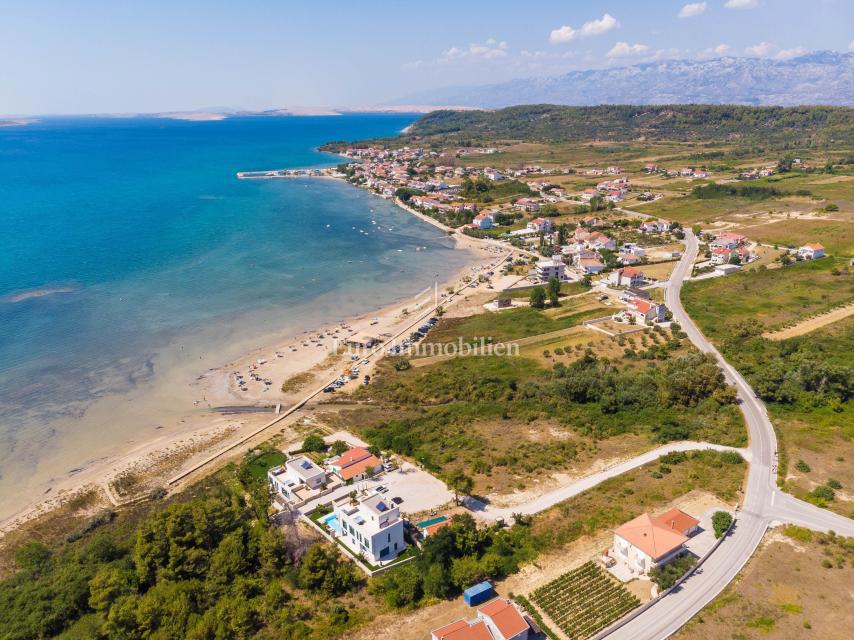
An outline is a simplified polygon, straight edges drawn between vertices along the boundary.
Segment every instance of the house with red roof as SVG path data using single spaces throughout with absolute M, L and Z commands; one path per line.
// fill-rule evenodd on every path
M 634 267 L 627 266 L 616 270 L 609 275 L 608 280 L 611 285 L 616 286 L 636 287 L 645 284 L 645 278 L 643 272 Z
M 665 305 L 646 299 L 639 297 L 633 297 L 628 300 L 626 309 L 614 314 L 614 319 L 618 321 L 625 321 L 629 320 L 639 324 L 646 324 L 650 322 L 660 322 L 664 320 L 667 310 Z
M 544 218 L 539 217 L 534 219 L 527 223 L 527 228 L 532 231 L 538 232 L 548 233 L 552 233 L 553 227 L 551 220 Z
M 613 556 L 617 561 L 625 563 L 634 574 L 645 575 L 653 568 L 664 565 L 685 552 L 684 545 L 692 534 L 698 530 L 699 520 L 678 509 L 673 509 L 657 517 L 645 513 L 619 527 L 614 531 Z
M 345 481 L 351 480 L 356 481 L 361 480 L 374 474 L 382 465 L 382 461 L 364 447 L 355 447 L 330 460 L 327 465 L 331 471 Z
M 815 243 L 808 243 L 798 249 L 798 254 L 801 258 L 809 260 L 820 258 L 825 256 L 825 249 L 821 244 Z
M 431 640 L 527 640 L 531 631 L 531 624 L 523 613 L 513 601 L 502 598 L 495 598 L 478 609 L 476 619 L 469 621 L 461 619 L 437 629 L 431 632 Z

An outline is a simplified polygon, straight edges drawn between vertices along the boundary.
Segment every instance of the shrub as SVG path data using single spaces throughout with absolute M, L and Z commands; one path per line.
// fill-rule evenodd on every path
M 800 459 L 799 459 L 794 466 L 796 470 L 802 473 L 808 473 L 811 471 L 811 467 L 807 463 Z
M 322 437 L 316 433 L 312 433 L 305 438 L 302 445 L 302 450 L 308 452 L 320 452 L 326 450 L 326 445 Z
M 832 488 L 830 489 L 838 490 L 842 488 L 842 486 L 840 482 L 834 479 L 830 479 L 826 482 L 826 486 Z
M 733 518 L 729 512 L 723 511 L 716 511 L 712 517 L 712 522 L 716 539 L 721 538 L 731 525 Z
M 828 486 L 824 485 L 819 485 L 809 493 L 813 496 L 822 500 L 831 501 L 835 498 L 835 494 L 832 488 Z

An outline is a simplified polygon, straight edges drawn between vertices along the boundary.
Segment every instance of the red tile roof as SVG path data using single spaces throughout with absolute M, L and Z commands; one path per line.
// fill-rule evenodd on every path
M 493 640 L 492 636 L 483 621 L 479 621 L 473 625 L 469 625 L 465 620 L 461 620 L 436 630 L 431 633 L 440 640 Z
M 340 469 L 338 474 L 343 480 L 348 480 L 371 469 L 381 466 L 381 461 L 375 456 L 369 453 L 369 457 L 347 466 Z
M 622 525 L 614 531 L 619 536 L 648 555 L 654 560 L 658 560 L 682 546 L 688 538 L 681 533 L 664 526 L 648 514 L 642 515 Z
M 684 535 L 690 530 L 699 524 L 699 520 L 677 508 L 674 508 L 654 518 L 655 520 L 667 528 L 678 532 Z
M 490 618 L 503 637 L 507 638 L 511 638 L 519 634 L 530 627 L 519 612 L 511 602 L 504 599 L 498 598 L 478 609 L 479 613 Z
M 334 464 L 342 468 L 360 461 L 372 455 L 365 447 L 356 447 L 342 453 Z

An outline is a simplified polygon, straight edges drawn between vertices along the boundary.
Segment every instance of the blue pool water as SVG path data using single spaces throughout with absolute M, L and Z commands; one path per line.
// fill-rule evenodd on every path
M 321 521 L 337 534 L 341 533 L 339 520 L 337 514 L 332 513 L 322 518 Z

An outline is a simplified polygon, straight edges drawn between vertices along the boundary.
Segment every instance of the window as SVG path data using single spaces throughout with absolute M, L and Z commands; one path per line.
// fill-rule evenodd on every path
M 382 549 L 379 554 L 380 557 L 383 557 L 389 554 L 389 547 L 386 547 Z

